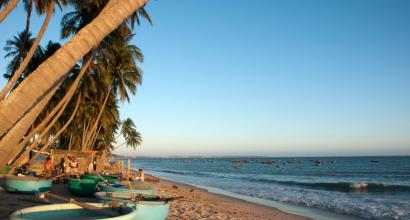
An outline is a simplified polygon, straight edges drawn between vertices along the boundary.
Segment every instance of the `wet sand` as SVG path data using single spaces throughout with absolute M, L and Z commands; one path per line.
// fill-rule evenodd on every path
M 298 220 L 307 219 L 309 218 L 283 212 L 277 209 L 270 207 L 256 204 L 230 197 L 209 192 L 203 189 L 180 183 L 161 179 L 159 186 L 160 195 L 166 196 L 183 197 L 183 198 L 172 201 L 168 220 L 187 219 L 242 219 L 246 220 L 251 219 L 279 219 Z

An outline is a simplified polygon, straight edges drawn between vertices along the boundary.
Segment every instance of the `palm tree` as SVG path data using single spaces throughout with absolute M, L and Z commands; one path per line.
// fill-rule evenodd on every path
M 125 142 L 117 146 L 116 148 L 118 148 L 124 145 L 132 147 L 134 149 L 139 146 L 142 142 L 141 134 L 136 130 L 134 122 L 129 118 L 128 118 L 121 122 L 120 136 L 121 135 L 124 137 L 125 141 Z
M 63 135 L 68 143 L 74 142 L 86 149 L 92 148 L 100 135 L 108 136 L 102 133 L 113 133 L 120 122 L 106 119 L 114 119 L 117 117 L 104 117 L 107 110 L 106 103 L 114 102 L 111 96 L 111 92 L 115 97 L 119 96 L 121 101 L 125 100 L 129 101 L 129 93 L 135 94 L 137 85 L 141 83 L 141 71 L 136 65 L 135 59 L 142 62 L 143 56 L 140 50 L 136 46 L 128 44 L 132 37 L 130 29 L 124 23 L 122 25 L 105 38 L 100 44 L 93 55 L 96 57 L 94 63 L 97 64 L 90 68 L 89 73 L 85 76 L 84 81 L 80 87 L 81 92 L 88 100 L 87 110 L 79 115 L 85 116 L 76 126 L 72 126 L 73 132 Z M 75 4 L 75 11 L 65 14 L 61 22 L 62 29 L 61 35 L 63 39 L 75 33 L 82 28 L 84 24 L 95 18 L 98 15 L 101 5 L 93 2 L 89 4 Z M 107 91 L 105 98 L 99 96 L 99 91 Z M 90 108 L 90 103 L 96 103 L 93 109 Z M 83 126 L 82 134 L 77 133 Z M 150 19 L 148 15 L 144 9 L 145 16 Z M 95 102 L 92 100 L 101 100 L 101 102 Z M 78 140 L 82 140 L 80 145 Z
M 43 63 L 22 82 L 7 98 L 0 102 L 0 119 L 2 123 L 0 126 L 0 135 L 2 135 L 0 142 L 0 151 L 9 152 L 9 149 L 16 145 L 50 99 L 62 80 L 67 77 L 68 73 L 72 66 L 92 48 L 97 46 L 102 39 L 112 30 L 113 30 L 138 8 L 147 2 L 143 0 L 138 1 L 128 0 L 110 0 L 98 16 L 82 29 L 67 43 Z M 14 112 L 7 111 L 13 105 Z M 7 157 L 7 154 L 2 155 L 3 157 Z
M 20 32 L 15 36 L 11 39 L 6 41 L 6 44 L 4 48 L 3 48 L 6 53 L 4 57 L 5 58 L 11 58 L 11 63 L 10 61 L 7 67 L 7 71 L 3 76 L 7 79 L 9 80 L 20 65 L 23 62 L 24 56 L 25 58 L 29 49 L 33 44 L 34 40 L 31 33 L 26 31 L 21 31 L 23 32 Z
M 89 52 L 92 48 L 97 46 L 102 39 L 123 22 L 135 11 L 146 3 L 146 0 L 111 0 L 96 18 L 82 29 L 70 40 L 48 59 L 44 62 L 33 72 L 5 99 L 0 102 L 0 120 L 2 123 L 0 126 L 0 135 L 3 136 L 0 142 L 0 152 L 16 145 L 46 104 L 51 97 L 47 95 L 58 85 L 58 82 L 65 78 L 70 69 L 74 66 L 76 62 Z M 18 123 L 18 128 L 13 132 L 7 132 Z M 6 136 L 10 136 L 7 142 L 3 141 Z M 33 114 L 28 114 L 33 110 Z M 13 107 L 13 111 L 9 110 Z
M 36 0 L 35 5 L 38 13 L 44 13 L 45 10 L 47 14 L 45 19 L 36 39 L 35 39 L 26 56 L 21 64 L 3 89 L 0 93 L 0 100 L 5 98 L 7 94 L 11 89 L 23 73 L 29 63 L 35 52 L 44 34 L 52 15 L 56 1 L 57 0 Z M 28 10 L 28 15 L 26 23 L 26 33 L 29 29 L 29 22 L 31 13 L 32 5 L 32 0 L 25 0 L 26 9 Z M 64 4 L 66 0 L 62 0 Z M 29 1 L 29 3 L 26 2 Z

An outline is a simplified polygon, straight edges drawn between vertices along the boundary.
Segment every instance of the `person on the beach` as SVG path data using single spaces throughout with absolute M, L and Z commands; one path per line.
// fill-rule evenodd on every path
M 58 173 L 61 174 L 65 172 L 65 164 L 64 166 L 65 162 L 64 158 L 63 156 L 60 160 L 60 162 L 58 166 Z
M 93 161 L 93 171 L 96 172 L 97 168 L 96 170 L 97 166 L 97 162 L 95 158 Z
M 65 159 L 64 164 L 64 171 L 66 174 L 70 174 L 71 172 L 70 164 L 71 162 L 71 157 L 69 156 Z
M 52 157 L 48 156 L 44 164 L 44 169 L 46 177 L 47 176 L 51 176 L 53 167 L 52 164 L 51 158 Z
M 92 159 L 88 166 L 87 171 L 87 173 L 91 173 L 89 174 L 94 173 L 94 164 Z
M 145 176 L 143 170 L 141 169 L 139 169 L 137 175 L 136 180 L 144 181 L 145 180 Z
M 76 157 L 72 157 L 70 163 L 71 173 L 78 173 L 78 161 L 77 163 Z

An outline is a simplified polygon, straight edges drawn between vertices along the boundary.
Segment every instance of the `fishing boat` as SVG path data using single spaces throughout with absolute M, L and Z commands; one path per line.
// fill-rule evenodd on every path
M 142 181 L 132 181 L 131 184 L 133 189 L 137 189 L 141 190 L 152 189 L 158 185 L 154 182 Z
M 109 181 L 107 182 L 118 181 L 118 177 L 114 176 L 106 175 L 88 174 L 85 174 L 80 177 L 82 179 L 91 179 L 96 181 L 100 181 L 102 180 L 101 177 L 105 180 Z
M 149 195 L 145 195 L 139 196 L 139 201 L 133 201 L 133 197 L 132 193 L 128 192 L 98 192 L 94 195 L 99 199 L 106 202 L 109 201 L 117 201 L 121 203 L 125 203 L 127 205 L 136 209 L 136 220 L 164 220 L 168 217 L 169 209 L 170 205 L 169 200 L 163 199 L 157 196 Z
M 131 207 L 123 206 L 116 208 L 109 207 L 109 206 L 97 203 L 87 203 L 99 207 L 107 211 L 111 211 L 119 216 L 111 217 L 107 216 L 95 211 L 91 211 L 83 208 L 75 204 L 71 203 L 64 203 L 62 204 L 57 204 L 37 206 L 18 210 L 12 213 L 9 218 L 12 220 L 45 220 L 58 219 L 62 220 L 81 219 L 93 219 L 122 220 L 133 220 L 137 219 L 137 211 Z
M 118 201 L 127 202 L 132 201 L 136 194 L 129 192 L 104 192 L 100 191 L 102 192 L 97 192 L 93 195 L 100 200 L 106 201 L 110 200 L 114 200 Z M 158 196 L 145 194 L 138 194 L 137 196 L 144 199 L 145 200 L 150 200 L 150 201 L 154 200 L 158 200 L 159 198 Z
M 5 183 L 7 191 L 15 193 L 32 194 L 36 193 L 37 192 L 43 192 L 48 191 L 51 187 L 52 183 L 52 179 L 43 179 L 38 177 L 30 176 L 5 176 Z
M 72 195 L 84 197 L 93 197 L 94 195 L 98 190 L 96 181 L 92 179 L 71 179 L 68 184 L 68 187 L 69 191 Z
M 97 185 L 99 186 L 98 187 L 101 191 L 108 192 L 129 192 L 137 194 L 154 195 L 155 195 L 157 194 L 157 190 L 151 189 L 129 189 L 127 185 L 119 184 L 110 184 L 101 183 Z

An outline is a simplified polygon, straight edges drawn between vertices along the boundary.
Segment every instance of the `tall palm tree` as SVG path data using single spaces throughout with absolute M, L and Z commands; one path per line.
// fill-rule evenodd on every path
M 31 33 L 26 31 L 21 31 L 23 32 L 20 32 L 15 36 L 11 39 L 6 41 L 6 44 L 4 48 L 3 48 L 6 53 L 4 57 L 5 59 L 10 58 L 11 60 L 7 66 L 7 71 L 3 76 L 7 79 L 9 80 L 17 69 L 19 65 L 23 62 L 24 56 L 25 58 L 29 49 L 33 44 L 34 40 Z
M 8 150 L 17 144 L 46 104 L 50 98 L 49 93 L 66 77 L 68 72 L 76 63 L 80 59 L 89 52 L 92 48 L 97 46 L 101 40 L 122 23 L 139 8 L 147 2 L 146 0 L 110 0 L 97 17 L 84 27 L 78 33 L 27 77 L 6 99 L 0 101 L 0 120 L 2 123 L 0 126 L 0 136 L 2 136 L 0 143 L 0 153 Z M 7 132 L 16 125 L 17 127 L 11 132 Z M 0 157 L 7 157 L 7 155 L 0 155 Z M 13 107 L 13 111 L 9 110 Z
M 23 73 L 30 61 L 38 47 L 41 40 L 45 32 L 52 15 L 56 1 L 57 0 L 25 0 L 25 2 L 29 1 L 29 3 L 25 3 L 27 9 L 28 6 L 28 17 L 26 23 L 26 33 L 29 29 L 29 17 L 31 14 L 32 5 L 32 1 L 34 1 L 36 8 L 38 13 L 44 13 L 46 10 L 47 15 L 39 32 L 31 47 L 23 61 L 6 85 L 0 93 L 0 100 L 4 99 L 8 93 Z M 65 0 L 59 0 L 64 3 L 65 3 Z
M 77 126 L 71 126 L 76 132 L 64 135 L 67 142 L 77 141 L 77 145 L 80 139 L 86 140 L 81 142 L 81 147 L 86 148 L 93 147 L 96 138 L 106 132 L 115 132 L 116 128 L 113 127 L 118 127 L 119 121 L 114 121 L 108 129 L 107 118 L 103 115 L 107 112 L 105 103 L 110 103 L 112 98 L 107 92 L 105 98 L 98 96 L 98 91 L 112 91 L 115 97 L 119 96 L 121 101 L 125 100 L 129 101 L 129 92 L 135 95 L 136 85 L 141 84 L 141 71 L 136 65 L 135 59 L 142 62 L 143 58 L 141 51 L 136 46 L 128 44 L 133 35 L 127 25 L 123 24 L 105 38 L 96 49 L 95 56 L 94 67 L 90 68 L 89 73 L 85 77 L 84 81 L 80 87 L 80 89 L 85 97 L 96 97 L 94 98 L 88 98 L 87 110 L 80 116 L 88 116 L 83 118 Z M 91 1 L 89 4 L 75 4 L 75 10 L 64 15 L 61 23 L 62 29 L 61 34 L 62 38 L 66 38 L 80 30 L 85 24 L 96 17 L 101 6 L 100 2 L 95 2 Z M 106 99 L 109 102 L 99 101 L 93 110 L 91 110 L 90 103 L 96 103 L 92 100 Z M 150 18 L 146 11 L 144 10 L 145 17 Z M 77 133 L 82 128 L 83 134 Z M 116 117 L 109 117 L 110 120 Z
M 142 142 L 142 138 L 140 133 L 136 130 L 134 122 L 129 118 L 128 118 L 121 122 L 120 136 L 121 135 L 124 137 L 125 141 L 124 143 L 118 145 L 116 148 L 118 148 L 124 145 L 132 147 L 134 149 L 139 146 Z

